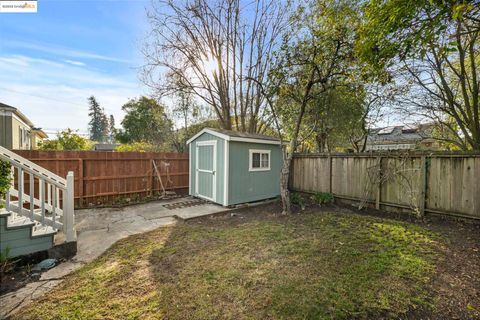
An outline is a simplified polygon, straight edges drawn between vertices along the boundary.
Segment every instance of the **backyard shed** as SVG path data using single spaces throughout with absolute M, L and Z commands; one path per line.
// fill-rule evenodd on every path
M 280 193 L 279 185 L 282 162 L 281 140 L 270 136 L 218 129 L 205 128 L 187 141 L 189 148 L 189 195 L 205 199 L 226 206 L 262 200 L 277 197 Z

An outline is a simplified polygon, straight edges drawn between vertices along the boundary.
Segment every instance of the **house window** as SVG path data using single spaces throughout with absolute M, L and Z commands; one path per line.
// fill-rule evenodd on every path
M 23 128 L 19 128 L 19 148 L 23 148 Z
M 258 150 L 250 149 L 249 152 L 249 171 L 266 171 L 270 170 L 270 150 Z

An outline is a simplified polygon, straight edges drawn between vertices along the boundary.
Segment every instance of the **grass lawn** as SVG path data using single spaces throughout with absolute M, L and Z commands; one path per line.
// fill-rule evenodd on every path
M 159 229 L 152 232 L 130 237 L 117 243 L 102 256 L 71 275 L 58 287 L 17 316 L 28 319 L 229 319 L 337 319 L 387 317 L 398 317 L 414 309 L 428 310 L 434 303 L 427 287 L 435 272 L 443 241 L 438 235 L 409 223 L 345 213 L 318 213 L 256 219 L 237 219 L 238 223 L 223 223 L 195 222 Z

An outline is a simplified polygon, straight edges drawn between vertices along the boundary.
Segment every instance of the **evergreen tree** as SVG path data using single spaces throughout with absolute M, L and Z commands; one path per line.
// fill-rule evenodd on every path
M 113 115 L 110 115 L 109 122 L 109 126 L 110 142 L 113 143 L 115 142 L 116 129 L 115 128 L 115 120 Z
M 100 107 L 94 96 L 88 97 L 88 100 L 90 105 L 89 110 L 89 114 L 90 119 L 89 126 L 90 139 L 96 141 L 104 141 L 106 136 L 108 135 L 108 131 L 109 127 L 107 116 L 105 114 L 104 109 Z

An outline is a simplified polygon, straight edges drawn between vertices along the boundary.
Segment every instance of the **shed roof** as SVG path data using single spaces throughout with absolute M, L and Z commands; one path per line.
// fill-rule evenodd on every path
M 280 145 L 281 143 L 279 138 L 277 138 L 265 135 L 259 134 L 248 133 L 230 130 L 219 129 L 215 128 L 205 128 L 199 132 L 187 141 L 188 145 L 198 137 L 204 133 L 208 133 L 226 140 L 230 141 L 249 142 L 254 143 L 275 144 Z

